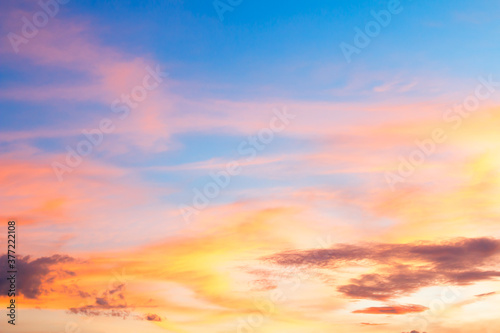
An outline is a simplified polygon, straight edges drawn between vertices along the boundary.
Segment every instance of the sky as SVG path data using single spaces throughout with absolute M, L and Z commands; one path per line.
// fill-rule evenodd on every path
M 0 5 L 0 200 L 2 227 L 0 234 L 0 331 L 23 333 L 102 333 L 106 332 L 303 333 L 355 332 L 364 333 L 499 333 L 500 277 L 500 85 L 498 1 L 357 0 L 317 1 L 178 0 L 150 1 L 3 0 Z M 8 296 L 8 221 L 15 221 L 15 297 Z M 7 307 L 13 298 L 16 305 L 14 326 Z

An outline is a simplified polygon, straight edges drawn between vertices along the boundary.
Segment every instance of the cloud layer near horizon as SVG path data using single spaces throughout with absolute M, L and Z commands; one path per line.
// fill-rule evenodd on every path
M 263 260 L 282 266 L 298 266 L 319 267 L 334 271 L 344 266 L 358 265 L 376 268 L 376 273 L 364 274 L 350 279 L 350 283 L 336 287 L 338 291 L 348 297 L 361 299 L 388 300 L 413 293 L 424 287 L 453 284 L 458 285 L 465 285 L 484 280 L 490 280 L 500 277 L 500 270 L 498 270 L 498 260 L 500 256 L 500 240 L 492 238 L 468 238 L 437 243 L 425 242 L 419 242 L 404 244 L 338 245 L 328 249 L 323 249 L 299 251 L 288 251 L 263 258 Z

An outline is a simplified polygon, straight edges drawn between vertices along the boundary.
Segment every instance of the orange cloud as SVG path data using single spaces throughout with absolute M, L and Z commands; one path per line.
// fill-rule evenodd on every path
M 422 312 L 428 310 L 428 308 L 420 305 L 393 305 L 395 306 L 375 307 L 370 307 L 365 309 L 352 311 L 354 313 L 371 314 L 381 314 L 390 315 L 394 314 L 397 315 L 411 313 L 415 313 Z

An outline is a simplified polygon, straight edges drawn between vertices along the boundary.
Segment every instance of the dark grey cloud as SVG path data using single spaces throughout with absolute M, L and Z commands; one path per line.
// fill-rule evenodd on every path
M 96 304 L 102 306 L 109 306 L 109 304 L 107 300 L 107 299 L 101 297 L 97 297 L 96 300 Z
M 337 290 L 347 296 L 353 298 L 380 300 L 387 300 L 412 293 L 424 287 L 443 284 L 467 285 L 478 281 L 494 279 L 500 277 L 500 273 L 497 269 L 500 257 L 500 240 L 491 238 L 461 238 L 439 243 L 421 242 L 402 244 L 364 244 L 360 245 L 340 244 L 328 249 L 319 249 L 299 251 L 288 251 L 275 254 L 261 259 L 274 264 L 284 266 L 303 266 L 311 268 L 325 268 L 334 271 L 339 267 L 353 264 L 374 267 L 376 271 L 371 274 L 364 274 L 352 279 L 348 284 L 337 286 Z
M 355 298 L 382 300 L 386 300 L 414 292 L 423 287 L 431 285 L 435 285 L 443 282 L 433 272 L 419 271 L 412 271 L 408 269 L 393 269 L 391 273 L 387 274 L 364 274 L 357 278 L 351 279 L 350 284 L 339 286 L 336 290 L 350 297 Z
M 18 293 L 22 294 L 27 298 L 36 299 L 41 295 L 48 292 L 48 286 L 58 278 L 69 276 L 75 276 L 74 272 L 59 268 L 58 265 L 75 261 L 75 259 L 69 256 L 57 254 L 49 257 L 43 257 L 32 260 L 30 256 L 18 256 L 16 259 L 16 267 L 17 271 L 16 278 L 16 289 Z M 6 294 L 9 287 L 9 282 L 7 279 L 8 274 L 7 259 L 7 254 L 0 257 L 0 288 L 2 294 Z
M 158 322 L 162 321 L 162 319 L 159 315 L 155 314 L 149 314 L 145 315 L 144 319 L 148 321 L 158 321 Z

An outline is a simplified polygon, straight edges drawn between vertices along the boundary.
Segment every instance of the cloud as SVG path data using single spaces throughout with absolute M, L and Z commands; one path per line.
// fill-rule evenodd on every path
M 387 323 L 368 323 L 362 322 L 364 323 L 360 323 L 361 325 L 370 326 L 376 326 L 387 325 Z
M 490 292 L 486 293 L 475 295 L 475 297 L 481 298 L 491 296 L 497 294 L 497 292 Z
M 102 298 L 98 297 L 97 299 L 96 297 L 96 304 L 102 306 L 109 306 L 109 305 L 108 301 L 104 298 Z
M 75 314 L 80 314 L 90 316 L 99 316 L 122 317 L 124 318 L 129 316 L 133 308 L 126 304 L 124 294 L 125 284 L 120 284 L 111 289 L 107 289 L 94 299 L 94 303 L 78 307 L 73 307 L 69 309 L 69 312 Z
M 148 313 L 144 315 L 131 315 L 136 308 L 126 303 L 124 294 L 125 284 L 121 284 L 114 288 L 104 291 L 101 295 L 94 298 L 94 303 L 78 307 L 73 307 L 69 309 L 69 313 L 93 317 L 97 316 L 110 317 L 121 317 L 125 319 L 129 317 L 132 319 L 161 322 L 163 317 L 153 313 Z
M 23 295 L 27 298 L 36 299 L 41 295 L 48 292 L 47 285 L 52 284 L 57 277 L 74 276 L 74 272 L 62 269 L 58 269 L 57 265 L 72 262 L 76 259 L 68 256 L 55 254 L 49 257 L 43 257 L 33 260 L 28 256 L 16 258 L 16 266 L 18 273 L 16 277 L 16 286 L 17 292 Z M 7 290 L 10 284 L 6 277 L 9 277 L 7 263 L 7 255 L 0 256 L 0 267 L 2 274 L 0 281 L 0 290 Z
M 104 306 L 98 305 L 89 305 L 77 308 L 70 308 L 69 311 L 70 313 L 89 316 L 99 316 L 116 317 L 120 317 L 127 318 L 130 314 L 130 310 L 124 305 L 111 306 L 107 306 L 103 307 Z
M 341 266 L 356 264 L 376 268 L 375 272 L 352 278 L 348 284 L 338 286 L 337 290 L 347 296 L 353 298 L 380 300 L 386 300 L 415 292 L 424 287 L 445 284 L 465 285 L 484 280 L 490 280 L 500 276 L 500 272 L 494 269 L 500 254 L 500 240 L 491 238 L 461 238 L 439 243 L 421 242 L 402 244 L 370 244 L 358 245 L 340 244 L 328 249 L 322 249 L 280 252 L 262 259 L 278 265 L 318 267 L 335 270 Z
M 340 286 L 336 289 L 341 293 L 352 298 L 358 298 L 380 300 L 387 300 L 402 295 L 414 292 L 421 288 L 440 283 L 436 279 L 435 274 L 431 272 L 415 272 L 409 271 L 405 272 L 397 269 L 395 269 L 389 274 L 384 275 L 380 274 L 365 274 L 358 278 L 351 279 L 351 284 Z
M 144 320 L 151 321 L 158 321 L 158 322 L 162 321 L 162 319 L 159 315 L 155 314 L 146 314 L 144 318 L 146 319 Z
M 398 314 L 416 313 L 425 311 L 429 308 L 419 305 L 394 305 L 396 306 L 375 307 L 371 307 L 360 310 L 353 311 L 353 313 L 374 314 L 393 314 L 400 315 Z

